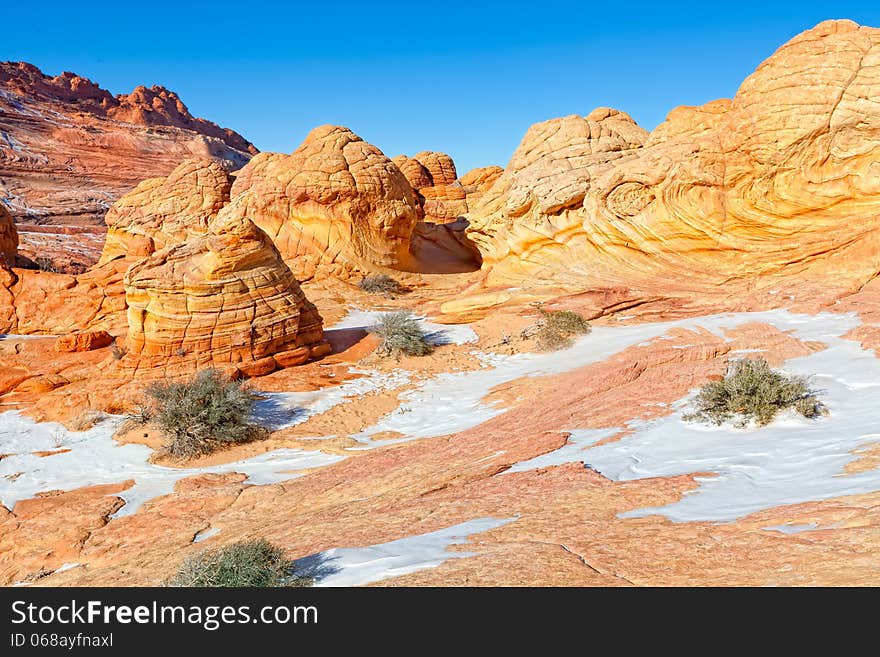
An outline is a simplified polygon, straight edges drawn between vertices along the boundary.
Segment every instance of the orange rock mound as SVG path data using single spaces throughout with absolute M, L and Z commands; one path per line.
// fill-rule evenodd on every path
M 875 164 L 880 154 L 880 109 L 871 99 L 880 89 L 880 77 L 874 64 L 880 43 L 880 30 L 845 21 L 827 21 L 789 41 L 747 78 L 732 101 L 717 101 L 701 107 L 677 108 L 649 137 L 625 115 L 602 109 L 585 118 L 567 117 L 532 126 L 506 170 L 470 216 L 469 237 L 481 247 L 487 285 L 500 287 L 537 279 L 566 289 L 620 286 L 642 290 L 644 295 L 735 295 L 742 300 L 758 294 L 778 294 L 782 281 L 797 280 L 799 296 L 828 299 L 857 290 L 880 271 L 880 180 Z
M 167 177 L 149 179 L 142 182 L 131 192 L 120 199 L 111 207 L 106 216 L 108 230 L 100 264 L 121 256 L 144 257 L 166 246 L 177 244 L 193 237 L 207 233 L 209 223 L 229 199 L 233 179 L 219 164 L 210 160 L 191 158 L 178 165 Z
M 163 249 L 134 264 L 124 275 L 129 328 L 128 353 L 124 360 L 140 368 L 165 367 L 172 356 L 193 361 L 200 365 L 254 362 L 276 353 L 321 343 L 323 335 L 322 321 L 314 306 L 305 299 L 296 280 L 267 235 L 247 219 L 229 216 L 211 222 L 209 232 L 181 244 Z

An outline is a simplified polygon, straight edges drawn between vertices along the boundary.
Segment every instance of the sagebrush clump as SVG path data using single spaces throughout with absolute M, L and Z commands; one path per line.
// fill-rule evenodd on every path
M 553 351 L 570 346 L 575 336 L 589 333 L 591 329 L 589 322 L 581 315 L 572 311 L 563 310 L 551 311 L 540 308 L 542 317 L 538 324 L 535 336 L 538 348 L 543 351 Z
M 312 579 L 295 574 L 295 563 L 285 558 L 283 550 L 263 539 L 240 541 L 223 547 L 206 550 L 186 558 L 176 574 L 166 585 L 176 587 L 272 587 L 311 586 Z
M 421 356 L 431 353 L 433 346 L 428 340 L 426 334 L 412 314 L 406 311 L 399 311 L 384 315 L 368 330 L 382 339 L 378 350 L 381 355 L 398 357 L 402 355 Z
M 385 274 L 376 274 L 364 277 L 358 284 L 359 288 L 365 292 L 372 294 L 379 294 L 390 297 L 410 291 L 399 282 L 393 278 Z
M 265 428 L 249 423 L 254 404 L 259 397 L 236 381 L 227 381 L 216 369 L 201 371 L 189 381 L 152 384 L 146 391 L 153 401 L 151 419 L 157 423 L 167 438 L 165 449 L 172 456 L 179 459 L 187 459 L 211 452 L 225 445 L 250 441 L 265 436 L 267 432 Z
M 695 411 L 684 416 L 684 420 L 708 422 L 719 425 L 732 419 L 737 427 L 743 427 L 754 421 L 757 426 L 764 426 L 771 422 L 780 411 L 791 407 L 804 417 L 815 418 L 828 412 L 825 406 L 818 398 L 816 391 L 811 388 L 809 377 L 790 375 L 771 369 L 765 359 L 739 359 L 731 363 L 726 374 L 721 380 L 709 382 L 701 388 L 694 401 Z

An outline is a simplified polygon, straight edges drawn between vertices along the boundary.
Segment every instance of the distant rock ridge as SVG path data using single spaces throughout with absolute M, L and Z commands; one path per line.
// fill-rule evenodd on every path
M 313 356 L 312 347 L 323 342 L 322 320 L 314 305 L 307 301 L 296 280 L 267 235 L 246 218 L 229 217 L 214 220 L 204 234 L 161 250 L 134 263 L 127 272 L 124 280 L 128 313 L 128 352 L 120 365 L 124 368 L 132 361 L 138 369 L 174 367 L 179 370 L 187 362 L 193 367 L 236 365 L 244 374 L 265 374 L 279 366 L 271 355 L 301 349 L 300 364 Z
M 129 94 L 113 95 L 90 80 L 71 72 L 66 72 L 54 77 L 43 74 L 36 66 L 25 62 L 0 62 L 0 86 L 20 96 L 71 105 L 77 110 L 120 121 L 145 126 L 169 126 L 188 130 L 219 139 L 232 148 L 252 154 L 259 152 L 252 144 L 237 133 L 205 119 L 193 117 L 176 93 L 158 85 L 148 87 L 138 86 Z
M 19 253 L 24 259 L 48 261 L 53 269 L 75 273 L 99 260 L 105 214 L 114 202 L 147 179 L 166 176 L 182 162 L 190 158 L 211 159 L 228 172 L 242 168 L 257 150 L 237 133 L 191 115 L 177 95 L 161 87 L 139 87 L 129 94 L 116 97 L 87 79 L 69 72 L 50 78 L 28 63 L 0 63 L 0 199 L 19 226 Z

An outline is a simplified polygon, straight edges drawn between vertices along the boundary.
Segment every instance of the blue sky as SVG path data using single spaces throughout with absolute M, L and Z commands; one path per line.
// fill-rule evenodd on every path
M 624 110 L 650 130 L 675 106 L 732 96 L 743 78 L 787 39 L 827 18 L 850 18 L 866 25 L 880 26 L 880 7 L 864 2 L 744 2 L 718 4 L 709 2 L 529 2 L 345 2 L 161 2 L 9 2 L 3 7 L 0 60 L 26 60 L 52 75 L 67 70 L 89 77 L 114 93 L 128 92 L 137 84 L 161 84 L 177 92 L 193 113 L 237 130 L 263 150 L 291 152 L 312 128 L 325 122 L 346 125 L 390 155 L 437 149 L 452 154 L 461 173 L 475 166 L 505 164 L 530 124 L 570 113 L 585 114 L 601 104 Z

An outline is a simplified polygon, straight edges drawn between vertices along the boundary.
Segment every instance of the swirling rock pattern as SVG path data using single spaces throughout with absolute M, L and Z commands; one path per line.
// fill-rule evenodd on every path
M 529 277 L 582 288 L 622 285 L 655 292 L 746 295 L 762 290 L 775 295 L 780 281 L 797 278 L 799 291 L 822 298 L 856 290 L 880 272 L 880 103 L 880 30 L 858 26 L 850 21 L 827 21 L 787 42 L 744 81 L 733 100 L 677 109 L 648 137 L 625 117 L 606 110 L 583 119 L 569 116 L 532 127 L 506 170 L 471 216 L 470 238 L 480 246 L 490 285 Z
M 299 148 L 290 155 L 272 153 L 260 154 L 239 172 L 232 187 L 232 202 L 220 212 L 221 216 L 247 217 L 271 237 L 285 261 L 299 277 L 312 276 L 319 267 L 333 274 L 342 275 L 357 268 L 371 269 L 376 266 L 398 269 L 412 268 L 409 247 L 413 229 L 422 216 L 421 206 L 413 189 L 398 167 L 379 150 L 344 127 L 326 125 L 314 129 Z
M 219 164 L 210 160 L 194 158 L 183 161 L 168 177 L 148 179 L 142 182 L 131 192 L 120 199 L 111 207 L 106 216 L 108 230 L 100 264 L 119 257 L 144 257 L 166 246 L 177 244 L 190 238 L 207 233 L 209 223 L 229 200 L 232 178 Z
M 306 300 L 296 280 L 267 235 L 249 220 L 228 216 L 212 221 L 209 232 L 183 243 L 163 249 L 136 263 L 127 272 L 124 280 L 128 313 L 128 349 L 123 368 L 130 364 L 139 368 L 164 367 L 174 358 L 200 366 L 235 364 L 242 370 L 276 353 L 322 343 L 322 321 L 314 306 Z

